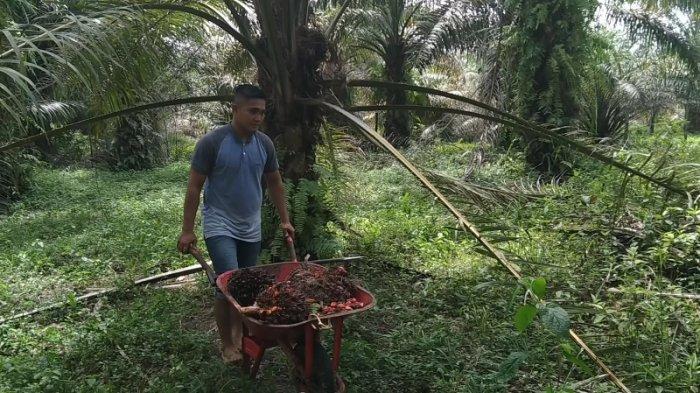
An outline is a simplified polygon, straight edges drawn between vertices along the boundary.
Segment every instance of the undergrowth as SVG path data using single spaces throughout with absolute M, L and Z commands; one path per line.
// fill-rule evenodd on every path
M 55 300 L 70 299 L 96 287 L 121 286 L 117 294 L 86 305 L 73 303 L 63 310 L 0 325 L 0 391 L 239 391 L 292 391 L 283 354 L 273 349 L 258 381 L 248 381 L 239 371 L 220 364 L 211 313 L 211 292 L 203 278 L 175 289 L 130 289 L 127 280 L 187 265 L 194 261 L 175 252 L 188 165 L 184 160 L 150 171 L 115 173 L 97 170 L 36 168 L 31 192 L 1 218 L 0 233 L 0 315 L 5 316 Z M 349 268 L 378 298 L 377 308 L 347 320 L 340 370 L 351 391 L 458 392 L 513 391 L 612 392 L 616 389 L 572 342 L 544 328 L 540 317 L 521 332 L 515 327 L 515 313 L 522 304 L 526 291 L 501 266 L 480 253 L 475 241 L 458 230 L 452 217 L 399 166 L 380 152 L 337 155 L 338 171 L 324 168 L 323 198 L 343 226 L 328 229 L 343 254 L 365 254 L 366 258 Z M 520 267 L 524 276 L 546 279 L 546 300 L 566 310 L 572 327 L 634 392 L 695 391 L 700 384 L 700 314 L 697 301 L 669 296 L 659 293 L 698 293 L 698 203 L 666 194 L 638 180 L 584 160 L 570 179 L 559 186 L 543 185 L 545 197 L 499 206 L 460 205 L 460 210 Z M 464 173 L 473 144 L 451 143 L 411 149 L 406 153 L 421 166 L 457 177 Z M 488 149 L 481 168 L 473 174 L 476 182 L 537 181 L 525 168 L 521 155 Z M 698 162 L 700 139 L 683 140 L 673 127 L 668 134 L 650 137 L 633 131 L 628 151 L 648 151 L 670 143 L 677 162 Z

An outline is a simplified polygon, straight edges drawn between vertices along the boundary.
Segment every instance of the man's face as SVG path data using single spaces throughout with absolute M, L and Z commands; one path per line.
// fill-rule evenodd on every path
M 233 112 L 236 124 L 248 132 L 252 132 L 259 129 L 264 119 L 266 104 L 264 99 L 247 99 L 233 104 Z

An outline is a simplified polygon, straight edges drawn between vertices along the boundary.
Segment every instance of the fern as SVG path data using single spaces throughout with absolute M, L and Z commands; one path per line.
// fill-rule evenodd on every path
M 290 202 L 288 208 L 291 219 L 296 231 L 296 241 L 295 245 L 299 258 L 309 253 L 315 258 L 321 258 L 337 256 L 342 249 L 342 245 L 335 235 L 332 224 L 334 220 L 331 208 L 333 199 L 326 186 L 319 182 L 306 179 L 301 179 L 295 184 L 289 181 L 285 182 L 286 199 Z M 261 261 L 270 262 L 289 259 L 282 231 L 279 228 L 279 217 L 274 211 L 274 207 L 268 198 L 264 206 L 262 214 L 263 230 L 263 243 L 266 251 L 261 257 Z

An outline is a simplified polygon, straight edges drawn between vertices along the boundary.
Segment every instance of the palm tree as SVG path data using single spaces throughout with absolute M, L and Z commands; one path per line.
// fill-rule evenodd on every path
M 313 167 L 315 159 L 314 148 L 319 138 L 319 130 L 324 112 L 346 119 L 369 139 L 395 156 L 458 220 L 462 229 L 473 236 L 484 248 L 486 253 L 494 258 L 516 278 L 520 277 L 517 267 L 496 247 L 413 165 L 387 141 L 346 110 L 330 102 L 335 93 L 324 86 L 366 86 L 390 90 L 408 90 L 442 96 L 478 108 L 479 112 L 439 107 L 388 105 L 384 109 L 421 110 L 457 113 L 483 119 L 507 126 L 524 135 L 544 139 L 594 158 L 684 196 L 685 189 L 662 179 L 647 174 L 613 159 L 587 144 L 570 138 L 557 132 L 475 100 L 432 89 L 391 82 L 365 81 L 329 81 L 324 79 L 324 62 L 329 49 L 329 31 L 325 32 L 315 25 L 313 2 L 301 0 L 223 0 L 190 2 L 185 5 L 167 2 L 141 3 L 137 6 L 119 10 L 133 14 L 148 15 L 153 12 L 162 17 L 168 18 L 171 12 L 175 15 L 189 15 L 209 23 L 221 29 L 242 45 L 254 59 L 258 69 L 258 79 L 270 98 L 266 131 L 277 140 L 285 176 L 293 182 L 316 177 Z M 204 96 L 163 101 L 129 107 L 48 130 L 39 135 L 12 141 L 0 146 L 0 153 L 22 147 L 40 138 L 49 138 L 84 125 L 153 108 L 213 101 L 230 100 L 231 96 Z M 30 43 L 43 33 L 23 36 L 21 51 L 9 50 L 0 59 L 20 60 L 24 51 L 36 51 Z M 618 385 L 625 387 L 572 330 L 568 333 Z M 16 91 L 29 101 L 36 87 L 21 79 L 15 82 Z M 55 25 L 48 30 L 63 31 L 61 25 Z M 98 11 L 109 13 L 118 10 L 112 7 Z M 20 73 L 20 68 L 13 68 L 11 74 Z M 98 15 L 92 15 L 90 20 L 99 19 Z M 97 23 L 105 28 L 109 25 Z
M 471 22 L 485 27 L 474 31 L 474 52 L 483 64 L 482 79 L 479 90 L 479 99 L 537 121 L 569 126 L 575 125 L 574 120 L 579 117 L 580 106 L 578 100 L 584 66 L 589 53 L 582 52 L 590 38 L 586 23 L 598 9 L 604 8 L 610 21 L 618 22 L 634 41 L 677 57 L 688 69 L 685 98 L 699 90 L 687 90 L 697 85 L 697 69 L 700 57 L 700 46 L 692 43 L 697 34 L 669 16 L 678 11 L 688 14 L 692 23 L 698 24 L 698 2 L 683 0 L 596 0 L 562 4 L 556 2 L 532 0 L 514 1 L 490 0 L 470 4 L 471 15 L 478 20 Z M 525 138 L 528 160 L 534 166 L 545 170 L 558 169 L 554 146 Z M 698 101 L 685 99 L 689 128 L 694 111 Z M 568 28 L 546 31 L 550 26 L 560 26 L 563 22 Z M 546 23 L 537 23 L 535 16 L 548 19 Z
M 698 132 L 700 128 L 700 101 L 697 97 L 700 92 L 700 5 L 697 1 L 677 0 L 638 0 L 636 1 L 617 1 L 612 3 L 609 8 L 609 16 L 626 28 L 629 36 L 632 41 L 643 45 L 647 48 L 671 55 L 684 65 L 685 71 L 665 83 L 674 84 L 676 95 L 685 106 L 686 126 L 687 132 Z M 683 20 L 673 15 L 680 13 L 686 16 L 687 20 Z
M 267 121 L 267 132 L 279 142 L 284 175 L 293 181 L 303 178 L 316 178 L 313 168 L 315 145 L 319 139 L 319 128 L 322 118 L 319 101 L 339 94 L 323 87 L 338 85 L 337 81 L 329 84 L 324 78 L 324 61 L 329 50 L 329 43 L 326 37 L 334 35 L 332 30 L 351 0 L 345 0 L 334 17 L 330 28 L 324 32 L 314 22 L 314 2 L 300 0 L 288 1 L 276 0 L 272 1 L 212 0 L 195 2 L 185 5 L 168 2 L 140 3 L 136 6 L 125 7 L 103 6 L 89 14 L 64 13 L 64 20 L 35 32 L 22 30 L 20 36 L 11 43 L 11 48 L 0 55 L 16 67 L 4 67 L 5 75 L 22 75 L 11 79 L 24 99 L 32 99 L 36 87 L 21 74 L 22 56 L 49 53 L 61 64 L 67 63 L 53 52 L 37 50 L 33 42 L 50 35 L 52 40 L 61 33 L 66 32 L 64 40 L 70 44 L 70 29 L 85 31 L 86 37 L 75 46 L 75 50 L 82 48 L 96 58 L 101 54 L 97 47 L 103 42 L 95 31 L 107 25 L 99 19 L 115 20 L 123 16 L 151 16 L 153 11 L 162 19 L 188 16 L 196 20 L 203 20 L 219 28 L 243 46 L 255 61 L 258 69 L 258 79 L 270 97 L 270 111 Z M 516 131 L 528 137 L 546 138 L 557 144 L 582 151 L 591 148 L 558 133 L 474 100 L 466 101 L 491 115 L 477 114 L 483 118 L 502 124 L 510 125 L 517 124 Z M 229 99 L 226 95 L 188 98 L 136 106 L 77 122 L 81 125 L 150 108 Z M 41 138 L 59 134 L 74 128 L 76 124 L 65 126 L 0 147 L 1 152 Z M 386 90 L 417 90 L 406 84 L 363 82 L 367 85 Z M 634 169 L 595 154 L 593 156 L 632 173 L 643 175 Z M 442 46 L 437 38 L 431 45 L 422 46 L 424 56 Z M 647 177 L 649 181 L 677 190 L 678 188 L 658 179 Z M 431 20 L 428 24 L 432 31 L 442 30 Z M 68 63 L 67 68 L 81 75 L 74 65 Z M 390 104 L 386 109 L 408 109 Z M 442 111 L 446 109 L 433 107 L 429 110 Z M 7 86 L 1 84 L 2 90 L 11 91 Z M 451 96 L 452 100 L 464 97 Z M 14 54 L 18 60 L 12 60 Z
M 386 1 L 370 1 L 367 9 L 352 9 L 344 25 L 353 29 L 350 40 L 354 42 L 353 46 L 373 53 L 380 58 L 383 66 L 383 76 L 385 80 L 398 83 L 411 83 L 411 70 L 419 72 L 429 65 L 439 55 L 453 49 L 462 48 L 467 41 L 465 36 L 471 26 L 462 11 L 459 3 L 449 2 L 433 8 L 423 1 L 401 0 L 388 0 Z M 396 146 L 405 146 L 410 138 L 411 130 L 411 117 L 406 111 L 388 110 L 384 120 L 384 135 Z M 386 103 L 390 105 L 407 105 L 409 101 L 406 91 L 401 89 L 388 89 L 384 91 Z
M 86 30 L 89 35 L 80 42 L 94 56 L 101 54 L 96 48 L 87 45 L 101 42 L 94 30 L 105 25 L 101 23 L 85 26 L 90 21 L 126 15 L 150 16 L 153 11 L 161 18 L 179 17 L 186 15 L 198 20 L 203 20 L 219 28 L 242 45 L 254 59 L 258 69 L 258 80 L 270 96 L 270 111 L 267 121 L 267 132 L 276 139 L 280 148 L 284 175 L 293 181 L 303 178 L 316 178 L 313 168 L 315 146 L 319 138 L 319 128 L 322 118 L 319 102 L 334 93 L 323 87 L 329 84 L 324 79 L 324 62 L 329 49 L 329 43 L 325 36 L 332 36 L 332 31 L 322 31 L 314 22 L 314 3 L 307 1 L 261 1 L 221 0 L 192 2 L 189 6 L 167 2 L 143 3 L 130 7 L 105 7 L 94 11 L 89 17 L 82 14 L 65 13 L 65 19 L 37 32 L 24 34 L 21 40 L 16 38 L 13 47 L 1 54 L 6 60 L 26 53 L 34 55 L 50 51 L 39 51 L 32 44 L 50 31 L 53 37 L 72 28 Z M 491 121 L 516 127 L 524 135 L 548 138 L 555 142 L 581 151 L 591 148 L 558 133 L 474 100 L 466 101 L 491 115 L 478 115 Z M 187 98 L 137 106 L 78 122 L 80 125 L 149 108 L 231 99 L 225 96 Z M 0 148 L 1 152 L 41 138 L 59 134 L 74 128 L 75 124 L 47 131 L 41 135 L 10 143 Z M 25 99 L 32 99 L 35 86 L 21 77 L 15 77 L 13 81 Z M 366 85 L 386 90 L 415 90 L 417 88 L 402 84 L 365 82 Z M 420 46 L 424 51 L 410 53 L 427 55 L 436 48 L 442 47 L 439 40 L 427 46 Z M 15 68 L 5 67 L 7 75 L 20 74 L 20 60 Z M 346 0 L 332 20 L 337 22 L 350 0 Z M 679 189 L 649 176 L 649 180 L 662 186 Z M 622 164 L 614 163 L 618 168 L 642 175 Z M 611 164 L 615 161 L 593 154 L 598 158 Z M 432 19 L 427 25 L 434 26 L 428 31 L 438 31 Z M 76 67 L 68 64 L 69 69 L 80 75 Z M 441 111 L 445 109 L 434 107 L 430 110 Z M 464 98 L 451 95 L 452 100 Z M 390 105 L 386 109 L 398 109 Z
M 506 78 L 510 91 L 512 109 L 521 116 L 542 123 L 551 124 L 558 127 L 570 125 L 579 113 L 578 98 L 580 92 L 581 80 L 577 65 L 584 63 L 588 38 L 588 26 L 595 10 L 595 0 L 563 1 L 522 0 L 511 3 L 510 11 L 514 16 L 510 32 L 504 49 L 508 54 L 509 71 Z M 531 138 L 525 138 L 526 159 L 531 166 L 542 172 L 557 174 L 567 171 L 562 165 L 561 152 L 551 143 Z
M 51 123 L 66 123 L 80 114 L 102 113 L 116 110 L 145 98 L 160 99 L 163 86 L 153 89 L 173 53 L 162 37 L 162 32 L 168 28 L 171 37 L 177 36 L 172 27 L 137 15 L 127 8 L 116 8 L 100 12 L 89 12 L 89 8 L 80 8 L 69 14 L 59 2 L 31 0 L 13 0 L 4 5 L 15 13 L 7 12 L 9 24 L 3 32 L 4 40 L 0 42 L 0 60 L 4 66 L 0 68 L 0 90 L 8 93 L 0 103 L 4 111 L 0 114 L 17 120 L 14 134 L 25 132 L 30 135 L 45 129 Z M 157 38 L 144 39 L 149 34 Z
M 679 68 L 678 61 L 672 56 L 655 53 L 650 53 L 645 50 L 635 50 L 632 43 L 623 41 L 623 47 L 611 50 L 607 47 L 599 60 L 599 64 L 587 71 L 587 82 L 583 87 L 583 98 L 581 115 L 579 121 L 580 127 L 595 137 L 608 141 L 619 141 L 626 135 L 631 120 L 646 116 L 650 133 L 653 133 L 657 117 L 677 104 L 678 93 L 684 89 L 684 84 L 679 82 L 677 75 Z
M 700 72 L 693 72 L 691 71 L 687 77 L 683 78 L 685 87 L 682 90 L 682 96 L 685 102 L 686 133 L 700 134 Z M 692 14 L 692 25 L 688 32 L 689 41 L 693 47 L 700 48 L 700 12 L 697 11 Z

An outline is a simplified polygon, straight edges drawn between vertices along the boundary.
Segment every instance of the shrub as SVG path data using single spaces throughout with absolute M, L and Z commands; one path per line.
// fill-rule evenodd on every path
M 117 170 L 140 170 L 152 168 L 165 162 L 166 154 L 164 146 L 164 138 L 161 131 L 161 121 L 160 116 L 149 113 L 126 116 L 119 120 L 112 147 L 113 168 Z

